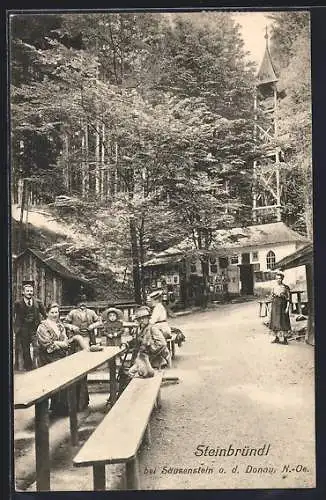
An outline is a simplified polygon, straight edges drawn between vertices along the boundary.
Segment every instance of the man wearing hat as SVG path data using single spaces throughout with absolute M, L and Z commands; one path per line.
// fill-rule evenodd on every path
M 66 328 L 76 334 L 80 334 L 84 339 L 86 345 L 93 346 L 94 350 L 97 348 L 100 349 L 100 346 L 96 346 L 95 329 L 101 325 L 101 320 L 97 314 L 86 306 L 86 295 L 82 294 L 78 300 L 77 307 L 69 312 L 64 321 Z M 89 395 L 87 381 L 87 376 L 85 376 L 77 383 L 76 387 L 77 399 L 79 403 L 79 410 L 83 410 L 87 408 L 89 403 Z M 79 351 L 83 348 L 80 344 L 75 346 Z
M 151 314 L 150 320 L 150 324 L 155 326 L 160 329 L 166 339 L 171 338 L 171 329 L 167 321 L 167 312 L 162 302 L 162 298 L 163 294 L 162 290 L 157 290 L 147 295 L 147 305 L 152 309 Z
M 35 337 L 37 328 L 41 321 L 41 320 L 46 318 L 46 313 L 45 308 L 41 301 L 34 297 L 34 281 L 30 280 L 24 280 L 22 284 L 22 299 L 14 303 L 14 319 L 15 345 L 15 365 L 16 369 L 19 369 L 19 353 L 22 352 L 23 362 L 23 368 L 30 371 L 33 367 L 33 363 L 30 352 L 31 344 Z
M 133 376 L 138 373 L 141 376 L 152 376 L 152 368 L 161 368 L 161 366 L 170 364 L 170 355 L 166 341 L 160 329 L 155 325 L 150 325 L 150 318 L 151 312 L 149 308 L 145 306 L 140 306 L 135 313 L 135 318 L 139 326 L 136 338 L 131 341 L 127 346 L 134 348 L 134 354 L 132 360 L 133 365 L 129 371 L 129 375 Z M 149 362 L 146 370 L 148 374 L 144 373 L 145 364 L 142 364 L 141 373 L 139 360 L 144 360 L 143 354 L 147 356 Z
M 89 340 L 89 344 L 92 345 L 96 344 L 95 335 L 94 330 L 99 327 L 102 323 L 100 317 L 91 309 L 87 308 L 86 303 L 86 295 L 81 295 L 76 308 L 71 310 L 66 317 L 64 322 L 68 329 L 72 330 L 74 333 L 78 333 Z

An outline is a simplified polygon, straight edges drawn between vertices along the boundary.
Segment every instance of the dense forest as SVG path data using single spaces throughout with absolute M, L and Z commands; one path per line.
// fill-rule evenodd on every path
M 190 237 L 201 259 L 204 277 L 214 229 L 251 224 L 252 162 L 264 154 L 264 145 L 255 143 L 253 136 L 254 117 L 253 100 L 256 67 L 246 56 L 240 28 L 229 13 L 83 13 L 75 14 L 11 15 L 10 38 L 12 195 L 14 203 L 22 181 L 23 200 L 31 194 L 50 209 L 54 217 L 75 226 L 94 243 L 76 244 L 63 238 L 59 243 L 40 237 L 40 246 L 66 255 L 82 274 L 104 274 L 117 263 L 123 268 L 132 270 L 135 298 L 139 301 L 143 292 L 142 267 L 148 256 Z M 303 234 L 312 236 L 311 138 L 309 15 L 301 12 L 283 13 L 270 14 L 272 25 L 271 50 L 284 96 L 279 107 L 280 130 L 278 140 L 286 159 L 283 220 Z M 13 234 L 13 251 L 18 251 L 30 244 L 27 236 L 21 236 L 21 225 Z

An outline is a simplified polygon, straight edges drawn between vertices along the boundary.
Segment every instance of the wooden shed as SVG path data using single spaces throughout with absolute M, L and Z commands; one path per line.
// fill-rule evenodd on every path
M 314 302 L 313 263 L 313 243 L 308 244 L 282 259 L 275 264 L 275 268 L 283 270 L 289 269 L 305 265 L 306 272 L 307 292 L 309 312 L 308 319 L 308 323 L 306 339 L 307 343 L 314 345 Z
M 35 296 L 41 300 L 44 304 L 54 301 L 62 305 L 70 305 L 75 303 L 82 289 L 90 299 L 93 295 L 93 288 L 88 280 L 78 277 L 70 270 L 55 259 L 38 250 L 28 248 L 16 257 L 13 262 L 12 285 L 13 300 L 17 300 L 21 299 L 22 285 L 23 280 L 33 280 L 35 284 Z

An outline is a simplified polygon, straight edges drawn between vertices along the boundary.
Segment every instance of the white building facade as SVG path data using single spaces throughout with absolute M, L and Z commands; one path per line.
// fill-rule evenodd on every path
M 209 263 L 209 286 L 212 299 L 217 298 L 226 288 L 229 296 L 246 295 L 264 296 L 269 294 L 275 279 L 275 266 L 276 262 L 289 255 L 306 244 L 307 240 L 302 236 L 289 228 L 282 222 L 252 226 L 245 228 L 234 228 L 228 231 L 222 230 L 214 232 L 214 242 L 210 250 Z M 183 243 L 177 246 L 159 254 L 145 264 L 148 279 L 147 284 L 150 289 L 165 287 L 179 297 L 186 295 L 188 299 L 199 293 L 203 274 L 200 258 L 194 253 L 190 243 Z M 285 271 L 285 281 L 292 290 L 306 290 L 305 275 L 305 268 L 301 267 Z

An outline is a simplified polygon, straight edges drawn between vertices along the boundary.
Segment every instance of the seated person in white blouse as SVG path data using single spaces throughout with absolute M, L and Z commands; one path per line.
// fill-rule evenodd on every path
M 167 318 L 167 312 L 162 302 L 162 297 L 163 293 L 161 289 L 153 292 L 148 295 L 146 301 L 151 310 L 150 325 L 154 325 L 160 329 L 166 339 L 171 338 L 171 329 L 168 323 Z

